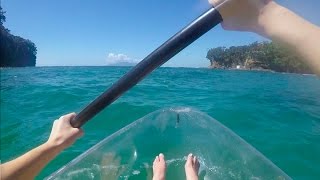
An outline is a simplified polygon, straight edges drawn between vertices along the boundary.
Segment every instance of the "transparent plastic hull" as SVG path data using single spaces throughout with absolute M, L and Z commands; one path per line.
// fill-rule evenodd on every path
M 152 164 L 155 156 L 162 152 L 165 156 L 167 165 L 167 179 L 185 179 L 184 165 L 188 154 L 192 153 L 198 157 L 200 162 L 200 179 L 291 179 L 285 173 L 255 149 L 230 130 L 214 119 L 204 113 L 188 108 L 170 108 L 153 112 L 123 128 L 100 142 L 84 153 L 48 177 L 48 179 L 152 179 Z

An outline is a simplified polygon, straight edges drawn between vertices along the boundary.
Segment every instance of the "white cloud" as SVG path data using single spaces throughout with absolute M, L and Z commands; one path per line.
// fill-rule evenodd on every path
M 109 53 L 107 57 L 106 63 L 108 64 L 106 65 L 110 65 L 120 63 L 137 63 L 137 60 L 130 57 L 124 54 L 120 53 L 119 54 L 113 53 Z

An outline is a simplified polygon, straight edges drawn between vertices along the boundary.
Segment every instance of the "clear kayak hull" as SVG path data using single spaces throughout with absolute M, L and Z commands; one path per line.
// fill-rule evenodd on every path
M 108 137 L 48 177 L 46 179 L 152 179 L 152 163 L 156 155 L 160 153 L 165 154 L 167 166 L 167 179 L 185 179 L 184 166 L 187 154 L 191 153 L 197 156 L 200 162 L 200 169 L 199 171 L 200 179 L 291 179 L 285 173 L 266 158 L 254 148 L 226 127 L 211 117 L 201 112 L 188 108 L 172 108 L 155 111 L 137 120 Z

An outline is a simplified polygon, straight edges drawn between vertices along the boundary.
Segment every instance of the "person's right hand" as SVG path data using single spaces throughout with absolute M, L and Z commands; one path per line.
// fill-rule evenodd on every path
M 222 27 L 227 30 L 244 31 L 254 32 L 265 36 L 264 30 L 264 25 L 266 20 L 265 18 L 269 13 L 270 9 L 277 4 L 270 0 L 209 0 L 209 3 L 216 7 L 219 12 L 223 18 Z
M 320 75 L 320 63 L 319 59 L 320 55 L 320 41 L 315 37 L 320 37 L 320 28 L 317 26 L 307 21 L 288 9 L 271 0 L 208 0 L 220 13 L 223 19 L 222 26 L 225 30 L 245 31 L 254 32 L 269 39 L 290 51 L 290 53 L 297 55 L 311 67 L 316 74 Z

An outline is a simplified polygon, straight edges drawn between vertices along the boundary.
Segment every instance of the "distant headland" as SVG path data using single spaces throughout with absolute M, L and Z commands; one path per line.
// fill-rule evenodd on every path
M 5 13 L 2 9 L 1 4 L 0 6 L 0 40 L 1 38 L 0 45 L 0 58 L 1 60 L 0 67 L 20 67 L 35 66 L 36 64 L 36 59 L 37 49 L 35 45 L 32 41 L 23 38 L 19 36 L 12 35 L 9 30 L 5 28 L 3 24 L 6 20 L 6 18 L 4 14 Z
M 312 74 L 311 69 L 304 63 L 300 60 L 298 56 L 286 49 L 272 42 L 255 42 L 249 45 L 239 46 L 233 46 L 228 48 L 224 47 L 219 47 L 208 50 L 206 58 L 211 62 L 209 68 L 231 69 L 250 70 L 259 70 L 280 72 L 295 73 L 308 74 Z

